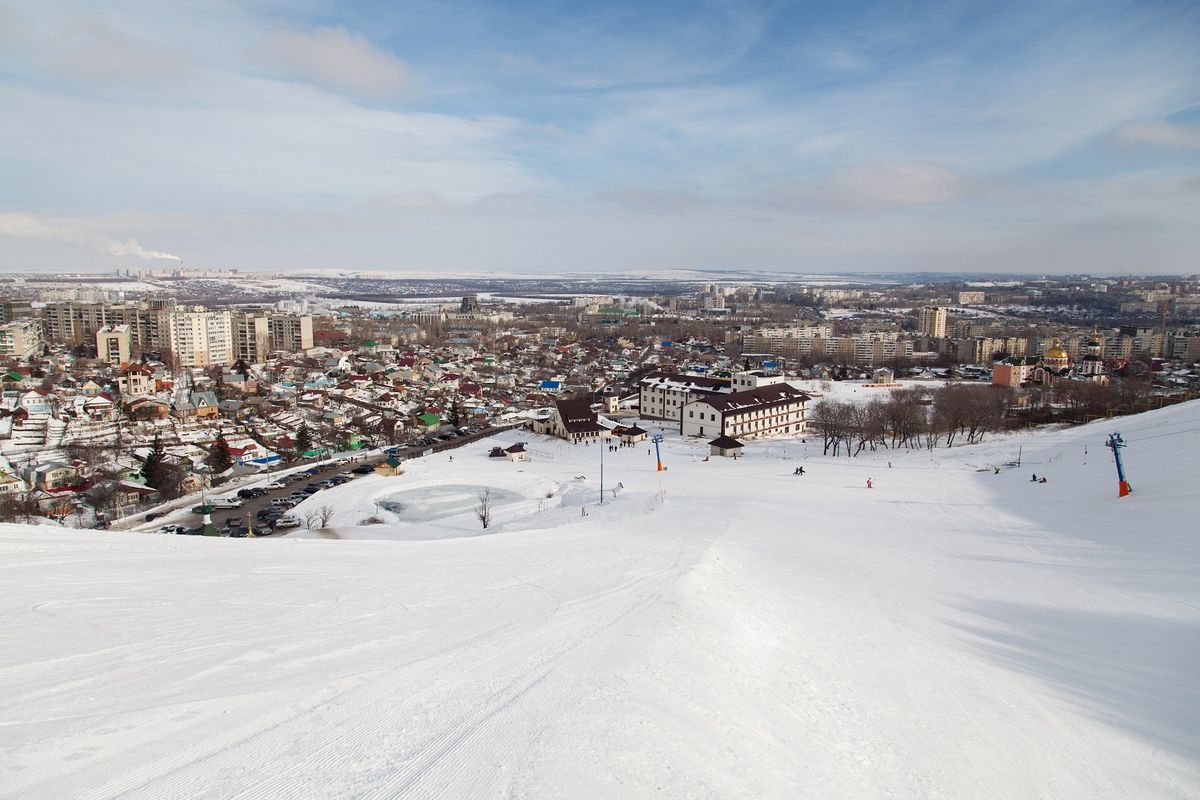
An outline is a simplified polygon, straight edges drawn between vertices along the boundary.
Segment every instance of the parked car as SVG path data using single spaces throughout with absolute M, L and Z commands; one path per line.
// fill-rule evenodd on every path
M 265 495 L 267 493 L 265 489 L 258 487 L 254 487 L 250 488 L 245 488 L 237 491 L 237 497 L 244 499 L 251 499 Z
M 298 518 L 291 516 L 283 516 L 276 520 L 275 520 L 272 527 L 278 530 L 283 529 L 290 529 L 299 527 L 301 523 Z
M 374 467 L 368 464 L 364 464 L 354 468 L 351 472 L 358 475 L 365 475 L 374 472 Z
M 160 528 L 158 532 L 161 534 L 175 534 L 184 532 L 188 529 L 182 525 L 172 524 L 170 525 L 166 525 Z
M 243 503 L 242 499 L 236 496 L 228 496 L 226 497 L 214 498 L 209 501 L 214 508 L 224 509 L 240 507 Z
M 145 521 L 150 522 L 163 516 L 165 512 L 153 512 L 145 515 Z

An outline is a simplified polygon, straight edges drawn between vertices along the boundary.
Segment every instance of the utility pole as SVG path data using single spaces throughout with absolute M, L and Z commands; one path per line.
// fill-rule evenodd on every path
M 602 506 L 604 497 L 604 446 L 600 446 L 600 481 L 599 502 Z M 602 439 L 597 438 L 598 445 L 603 445 Z
M 1125 445 L 1124 441 L 1119 433 L 1110 434 L 1109 440 L 1105 445 L 1113 450 L 1119 481 L 1119 497 L 1123 497 L 1132 493 L 1132 489 L 1127 480 L 1124 471 L 1120 451 Z
M 660 444 L 663 442 L 664 438 L 662 434 L 656 434 L 652 436 L 652 442 L 654 442 L 657 465 L 657 471 L 661 472 L 664 468 L 661 459 Z

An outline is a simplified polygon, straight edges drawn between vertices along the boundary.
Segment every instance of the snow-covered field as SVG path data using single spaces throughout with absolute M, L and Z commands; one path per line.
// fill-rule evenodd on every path
M 1200 575 L 1196 480 L 1200 473 L 1200 402 L 1082 428 L 1042 432 L 948 450 L 823 459 L 815 440 L 753 444 L 742 460 L 704 459 L 699 447 L 669 437 L 660 474 L 644 446 L 604 453 L 605 487 L 624 486 L 598 506 L 600 447 L 575 447 L 517 432 L 407 464 L 404 476 L 363 478 L 308 502 L 336 506 L 331 531 L 248 541 L 0 526 L 0 798 L 597 797 L 1190 798 L 1200 796 Z M 1134 495 L 1119 500 L 1106 435 L 1121 430 Z M 524 439 L 535 453 L 530 464 L 485 458 L 491 444 Z M 482 486 L 493 492 L 495 522 L 485 533 L 473 515 Z M 992 470 L 1022 453 L 1023 466 Z M 377 512 L 388 524 L 359 524 Z

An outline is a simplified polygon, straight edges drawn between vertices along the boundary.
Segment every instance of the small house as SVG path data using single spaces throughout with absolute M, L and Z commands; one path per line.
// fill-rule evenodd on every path
M 389 477 L 403 474 L 402 462 L 399 458 L 392 456 L 376 465 L 375 469 L 375 473 L 385 477 Z
M 731 437 L 725 435 L 721 435 L 709 442 L 710 450 L 710 454 L 719 456 L 735 458 L 741 457 L 744 446 L 741 442 Z

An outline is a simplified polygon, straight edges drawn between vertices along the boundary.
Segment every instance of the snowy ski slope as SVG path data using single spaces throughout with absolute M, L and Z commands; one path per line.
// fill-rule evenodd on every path
M 403 477 L 362 479 L 307 502 L 335 505 L 334 529 L 277 539 L 233 540 L 0 526 L 0 798 L 694 798 L 1192 798 L 1200 796 L 1200 503 L 1200 402 L 1075 429 L 1030 433 L 947 450 L 822 459 L 814 440 L 750 444 L 743 460 L 703 459 L 699 447 L 668 437 L 661 474 L 643 446 L 604 453 L 605 487 L 624 486 L 597 506 L 600 451 L 516 433 L 408 464 Z M 1133 497 L 1117 499 L 1115 471 L 1103 441 L 1121 430 Z M 485 457 L 490 445 L 524 439 L 541 455 L 525 465 Z M 472 510 L 481 485 L 496 492 L 495 524 L 483 536 Z M 359 525 L 377 511 L 389 524 Z

